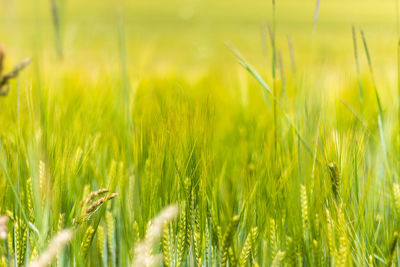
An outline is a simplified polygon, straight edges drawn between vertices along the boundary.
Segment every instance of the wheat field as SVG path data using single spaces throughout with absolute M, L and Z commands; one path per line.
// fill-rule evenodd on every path
M 340 266 L 400 266 L 399 236 L 400 228 L 400 114 L 399 5 L 396 0 L 270 0 L 266 1 L 252 0 L 169 0 L 157 1 L 0 0 L 0 266 Z

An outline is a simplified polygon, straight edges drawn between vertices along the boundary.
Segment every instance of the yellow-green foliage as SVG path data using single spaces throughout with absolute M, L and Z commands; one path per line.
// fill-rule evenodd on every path
M 0 0 L 0 215 L 8 216 L 8 222 L 1 226 L 0 266 L 23 266 L 43 254 L 56 233 L 71 227 L 72 239 L 51 264 L 59 266 L 132 266 L 138 258 L 133 254 L 142 245 L 147 253 L 140 258 L 143 265 L 190 266 L 374 266 L 398 264 L 400 208 L 400 137 L 400 110 L 397 19 L 395 1 L 357 0 L 301 0 L 228 0 L 154 0 L 138 1 L 52 0 L 46 1 Z M 152 219 L 165 207 L 176 203 L 181 211 L 161 234 L 151 231 Z M 21 62 L 32 62 L 23 69 L 12 70 Z

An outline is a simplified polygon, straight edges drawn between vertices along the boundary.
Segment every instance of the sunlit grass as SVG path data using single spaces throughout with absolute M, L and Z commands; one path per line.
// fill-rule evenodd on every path
M 38 3 L 32 10 L 18 1 L 7 6 L 3 24 L 6 51 L 5 72 L 25 57 L 32 57 L 32 64 L 11 82 L 8 95 L 0 99 L 0 214 L 9 218 L 2 217 L 0 228 L 8 231 L 7 239 L 0 244 L 0 263 L 6 266 L 23 265 L 41 257 L 36 263 L 45 262 L 47 254 L 56 266 L 148 266 L 155 264 L 174 266 L 387 266 L 398 264 L 398 240 L 400 207 L 399 172 L 399 132 L 395 20 L 393 7 L 386 2 L 378 5 L 372 1 L 350 3 L 344 12 L 344 1 L 321 2 L 317 21 L 313 22 L 316 1 L 305 1 L 304 5 L 276 0 L 276 29 L 273 25 L 271 3 L 237 2 L 234 8 L 215 1 L 171 2 L 164 7 L 153 1 L 146 3 L 108 3 L 73 1 L 57 5 L 57 26 L 52 29 L 50 1 Z M 342 11 L 349 15 L 344 19 L 337 18 Z M 386 14 L 388 19 L 383 21 L 379 14 Z

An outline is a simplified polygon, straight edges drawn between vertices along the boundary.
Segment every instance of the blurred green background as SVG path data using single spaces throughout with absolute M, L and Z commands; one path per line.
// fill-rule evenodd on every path
M 271 24 L 272 18 L 271 1 L 263 0 L 224 0 L 220 1 L 200 0 L 96 1 L 66 0 L 55 0 L 59 8 L 63 48 L 67 62 L 94 65 L 118 61 L 118 30 L 121 19 L 124 25 L 128 60 L 132 66 L 132 71 L 136 73 L 151 70 L 156 72 L 173 71 L 177 72 L 202 69 L 209 66 L 226 67 L 233 64 L 232 58 L 224 43 L 228 41 L 234 44 L 253 62 L 270 62 L 263 58 L 263 42 L 265 25 Z M 292 39 L 297 61 L 301 63 L 314 60 L 331 68 L 336 66 L 342 68 L 344 64 L 353 63 L 352 48 L 351 25 L 361 26 L 365 31 L 370 43 L 372 57 L 381 64 L 390 65 L 395 64 L 396 28 L 396 1 L 392 0 L 321 0 L 318 24 L 313 38 L 313 19 L 316 0 L 277 0 L 277 44 L 286 62 L 288 55 L 287 35 Z M 45 59 L 55 58 L 54 35 L 51 15 L 50 0 L 0 0 L 0 37 L 12 55 L 18 58 L 38 50 Z M 267 50 L 269 46 L 269 40 L 267 36 Z
M 194 0 L 102 1 L 54 0 L 58 8 L 60 20 L 60 35 L 64 57 L 63 61 L 57 60 L 55 31 L 52 22 L 51 1 L 1 0 L 0 19 L 0 35 L 7 48 L 8 56 L 6 63 L 8 67 L 23 57 L 32 56 L 41 75 L 48 80 L 57 73 L 81 71 L 86 80 L 95 80 L 107 74 L 113 77 L 120 77 L 121 42 L 125 45 L 121 55 L 127 63 L 127 72 L 133 84 L 144 78 L 175 76 L 194 84 L 204 78 L 211 80 L 216 87 L 231 87 L 239 82 L 246 84 L 249 78 L 236 62 L 234 57 L 225 44 L 231 42 L 270 82 L 272 52 L 268 29 L 272 22 L 272 1 L 250 0 L 246 1 L 232 0 L 228 1 Z M 375 1 L 371 0 L 321 0 L 317 25 L 313 27 L 316 0 L 276 0 L 276 34 L 277 46 L 285 72 L 289 77 L 292 65 L 288 40 L 292 42 L 297 71 L 297 75 L 307 80 L 308 86 L 332 92 L 356 80 L 356 75 L 351 28 L 364 29 L 375 69 L 377 82 L 381 88 L 383 101 L 390 101 L 396 93 L 397 57 L 396 0 Z M 358 36 L 358 44 L 362 73 L 366 73 L 368 67 L 361 40 Z

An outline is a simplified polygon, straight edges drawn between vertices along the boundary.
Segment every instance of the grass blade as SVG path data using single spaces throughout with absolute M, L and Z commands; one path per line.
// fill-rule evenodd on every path
M 229 44 L 226 45 L 231 49 L 231 50 L 237 58 L 240 64 L 257 80 L 262 87 L 266 93 L 270 95 L 274 102 L 281 110 L 281 111 L 288 122 L 294 130 L 296 134 L 302 143 L 305 147 L 309 154 L 313 157 L 313 151 L 310 146 L 302 135 L 299 130 L 288 115 L 285 113 L 283 107 L 281 103 L 276 97 L 268 85 L 255 69 L 248 63 L 247 62 L 240 53 L 239 51 Z
M 54 26 L 55 41 L 56 51 L 59 59 L 62 59 L 63 57 L 62 45 L 61 36 L 60 22 L 60 18 L 57 5 L 56 0 L 50 0 L 51 9 L 53 26 Z
M 318 18 L 320 5 L 320 0 L 317 0 L 314 13 L 313 24 L 313 33 L 315 30 Z
M 356 31 L 354 25 L 352 26 L 352 30 L 353 44 L 354 52 L 356 67 L 358 82 L 359 88 L 359 92 L 360 102 L 362 102 L 363 98 L 363 89 L 361 79 L 360 68 L 358 52 L 357 41 Z
M 360 28 L 360 33 L 362 38 L 366 56 L 367 58 L 369 68 L 373 85 L 377 102 L 378 107 L 379 111 L 379 115 L 382 123 L 383 123 L 383 111 L 380 98 L 379 95 L 376 84 L 374 74 L 372 62 L 366 38 L 363 30 L 361 29 Z

